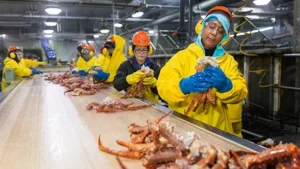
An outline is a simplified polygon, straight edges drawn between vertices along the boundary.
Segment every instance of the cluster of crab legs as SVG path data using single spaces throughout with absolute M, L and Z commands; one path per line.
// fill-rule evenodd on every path
M 116 155 L 121 167 L 126 169 L 126 167 L 118 157 L 123 157 L 137 160 L 142 159 L 144 167 L 150 169 L 154 168 L 163 169 L 191 169 L 195 168 L 204 169 L 270 169 L 268 168 L 285 169 L 289 168 L 292 169 L 300 168 L 300 148 L 293 144 L 282 144 L 265 150 L 259 153 L 255 152 L 235 151 L 231 151 L 227 152 L 217 148 L 213 145 L 202 141 L 200 137 L 193 132 L 188 132 L 187 136 L 183 137 L 174 131 L 175 127 L 172 123 L 163 121 L 161 120 L 170 114 L 168 113 L 152 122 L 148 121 L 147 125 L 144 126 L 140 126 L 134 123 L 129 126 L 128 129 L 130 136 L 131 142 L 125 142 L 121 140 L 117 140 L 118 144 L 128 149 L 128 150 L 121 151 L 113 150 L 103 145 L 99 136 L 98 141 L 99 149 L 109 154 Z
M 58 75 L 54 75 L 50 73 L 46 76 L 45 80 L 51 81 L 52 82 L 56 84 L 60 84 L 60 85 L 65 87 L 68 89 L 63 93 L 65 94 L 69 92 L 74 92 L 71 94 L 75 96 L 82 95 L 93 95 L 101 89 L 105 89 L 109 88 L 109 86 L 103 83 L 92 84 L 87 80 L 83 80 L 79 75 L 75 74 L 75 75 L 70 72 L 65 72 L 64 74 Z
M 93 102 L 87 105 L 86 108 L 87 110 L 91 110 L 91 109 L 95 108 L 97 112 L 101 112 L 108 113 L 112 112 L 129 111 L 141 109 L 147 108 L 152 106 L 154 105 L 149 104 L 143 105 L 133 106 L 133 103 L 125 104 L 118 100 L 113 100 L 108 97 L 104 99 L 103 100 L 103 101 L 99 103 L 95 102 Z
M 120 98 L 122 98 L 126 99 L 127 98 L 137 97 L 141 98 L 145 98 L 146 94 L 147 86 L 143 84 L 145 78 L 149 77 L 150 76 L 154 73 L 154 71 L 148 67 L 147 67 L 143 65 L 141 69 L 142 72 L 144 72 L 144 75 L 138 83 L 134 84 L 131 85 L 128 89 L 128 90 L 125 95 Z
M 203 111 L 209 104 L 210 103 L 214 105 L 215 103 L 215 97 L 212 92 L 212 88 L 209 88 L 208 91 L 204 92 L 198 93 L 196 95 L 193 99 L 187 110 L 184 112 L 186 116 L 192 110 L 195 112 L 197 109 L 202 108 Z M 206 56 L 205 57 L 199 58 L 195 67 L 196 71 L 199 72 L 203 72 L 206 66 L 211 66 L 218 67 L 219 65 L 216 59 L 212 57 Z

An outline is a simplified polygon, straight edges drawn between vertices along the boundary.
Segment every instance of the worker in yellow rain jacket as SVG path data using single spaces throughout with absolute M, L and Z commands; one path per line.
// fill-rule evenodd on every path
M 76 68 L 72 70 L 73 75 L 74 74 L 78 74 L 82 76 L 88 75 L 87 74 L 87 72 L 92 69 L 95 65 L 96 60 L 97 60 L 95 56 L 94 57 L 95 50 L 94 46 L 90 45 L 88 45 L 82 49 L 81 52 L 81 56 L 79 56 L 79 57 L 76 64 Z
M 98 70 L 98 74 L 97 74 L 93 77 L 97 80 L 105 80 L 105 82 L 113 82 L 114 79 L 116 75 L 118 69 L 122 62 L 123 63 L 126 59 L 126 58 L 123 53 L 125 45 L 125 39 L 118 35 L 111 35 L 107 40 L 105 43 L 104 47 L 102 50 L 101 54 L 99 54 L 99 57 L 96 63 L 96 66 L 98 66 L 102 68 L 102 70 Z
M 248 92 L 245 82 L 245 79 L 238 69 L 238 64 L 231 55 L 225 52 L 221 44 L 229 39 L 229 28 L 232 21 L 232 16 L 230 11 L 226 8 L 222 6 L 218 6 L 210 9 L 204 20 L 202 29 L 195 43 L 188 46 L 187 49 L 180 51 L 171 58 L 162 69 L 157 83 L 158 91 L 161 97 L 168 102 L 169 108 L 183 114 L 187 109 L 198 92 L 206 92 L 209 88 L 213 88 L 212 92 L 216 98 L 216 105 L 209 104 L 204 110 L 198 109 L 189 113 L 188 116 L 192 118 L 233 134 L 231 122 L 228 116 L 228 109 L 227 104 L 236 104 L 242 101 L 246 96 Z M 215 57 L 219 64 L 219 69 L 208 65 L 203 72 L 196 72 L 195 67 L 198 59 L 205 56 Z
M 40 66 L 44 66 L 48 63 L 44 62 L 39 62 L 34 60 L 28 59 L 26 59 L 22 58 L 20 62 L 21 65 L 27 68 L 34 68 Z
M 16 76 L 16 80 L 20 79 L 22 77 L 31 76 L 29 75 L 38 74 L 42 74 L 42 72 L 38 70 L 34 69 L 30 69 L 20 64 L 20 62 L 23 56 L 23 52 L 19 47 L 15 46 L 11 46 L 8 50 L 8 54 L 4 61 L 4 66 L 2 78 L 2 83 L 1 88 L 2 86 L 2 91 L 10 84 L 6 83 L 5 74 L 8 70 L 10 70 L 14 72 Z
M 152 52 L 152 48 L 150 44 L 150 38 L 147 33 L 143 31 L 139 31 L 133 35 L 132 42 L 133 45 L 129 48 L 129 55 L 134 56 L 121 64 L 119 68 L 115 77 L 114 83 L 114 87 L 119 91 L 123 90 L 127 91 L 128 87 L 129 87 L 133 84 L 137 83 L 140 81 L 144 74 L 141 70 L 142 65 L 147 66 L 155 72 L 149 77 L 144 78 L 143 84 L 147 86 L 145 99 L 158 103 L 158 98 L 159 100 L 156 84 L 160 71 L 160 67 L 149 57 Z
M 242 137 L 242 102 L 235 104 L 227 104 L 228 114 L 229 119 L 231 122 L 233 130 L 233 132 L 236 136 L 241 137 Z M 202 26 L 203 20 L 201 20 L 196 24 L 195 29 L 196 34 L 199 34 L 202 29 L 203 25 Z M 228 40 L 221 43 L 222 47 L 223 46 L 228 43 L 229 39 Z

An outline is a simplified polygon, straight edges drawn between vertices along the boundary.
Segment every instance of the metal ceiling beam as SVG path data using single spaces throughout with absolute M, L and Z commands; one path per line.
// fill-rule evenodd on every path
M 29 4 L 46 6 L 49 5 L 57 5 L 63 7 L 72 7 L 76 6 L 85 7 L 93 7 L 102 8 L 111 7 L 113 3 L 112 1 L 104 1 L 88 3 L 89 2 L 83 2 L 80 0 L 77 2 L 71 1 L 55 2 L 51 0 L 46 1 L 44 0 L 43 1 L 39 0 L 40 1 L 28 0 L 21 1 L 19 0 L 7 0 L 5 1 L 0 1 L 0 4 Z M 115 7 L 139 7 L 140 5 L 141 4 L 136 4 L 118 3 L 114 3 Z

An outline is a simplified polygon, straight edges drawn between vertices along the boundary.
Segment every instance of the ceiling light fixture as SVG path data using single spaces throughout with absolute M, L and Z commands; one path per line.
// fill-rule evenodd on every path
M 5 38 L 6 36 L 6 34 L 4 34 L 0 35 L 0 37 L 1 37 Z
M 132 15 L 133 18 L 141 17 L 144 13 L 139 11 L 140 12 L 137 12 L 133 14 Z
M 58 8 L 50 7 L 52 8 L 46 8 L 45 10 L 48 14 L 53 15 L 59 15 L 57 14 L 61 13 L 62 10 Z
M 272 22 L 276 22 L 276 18 L 274 17 L 272 18 L 271 19 Z
M 253 3 L 258 6 L 262 5 L 266 5 L 272 0 L 254 0 Z
M 45 35 L 46 38 L 50 38 L 54 36 L 52 35 Z
M 148 33 L 150 34 L 154 34 L 154 30 L 149 30 Z
M 94 34 L 93 37 L 95 38 L 99 38 L 100 36 L 100 34 Z
M 123 26 L 123 25 L 119 23 L 115 23 L 114 26 L 114 27 L 118 27 L 119 28 Z
M 110 30 L 103 24 L 100 30 L 100 32 L 104 34 L 109 33 Z
M 53 30 L 50 29 L 42 31 L 46 34 L 51 34 L 55 31 Z
M 56 26 L 57 24 L 57 22 L 47 22 L 46 20 L 45 25 L 48 26 Z

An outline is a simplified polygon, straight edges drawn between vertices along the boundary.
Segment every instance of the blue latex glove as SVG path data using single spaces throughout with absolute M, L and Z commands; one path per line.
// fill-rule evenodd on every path
M 212 87 L 212 84 L 207 81 L 207 75 L 203 72 L 197 72 L 197 73 L 181 80 L 179 85 L 181 90 L 184 94 L 188 94 L 192 92 L 204 92 L 208 90 L 208 88 Z
M 75 70 L 72 70 L 72 74 L 77 74 L 79 73 Z
M 43 74 L 43 72 L 39 70 L 36 71 L 39 71 L 39 74 Z
M 227 92 L 232 89 L 232 82 L 224 73 L 220 68 L 209 66 L 208 66 L 204 69 L 204 73 L 205 73 L 210 76 L 208 76 L 208 81 L 211 82 L 213 87 L 217 89 L 218 92 L 222 93 Z
M 110 75 L 109 73 L 104 72 L 101 70 L 97 70 L 97 75 L 96 73 L 93 77 L 97 80 L 107 80 Z
M 39 74 L 40 74 L 40 71 L 35 69 L 32 69 L 32 75 Z
M 87 72 L 83 70 L 80 70 L 76 73 L 79 74 L 81 76 L 86 76 L 87 74 Z

